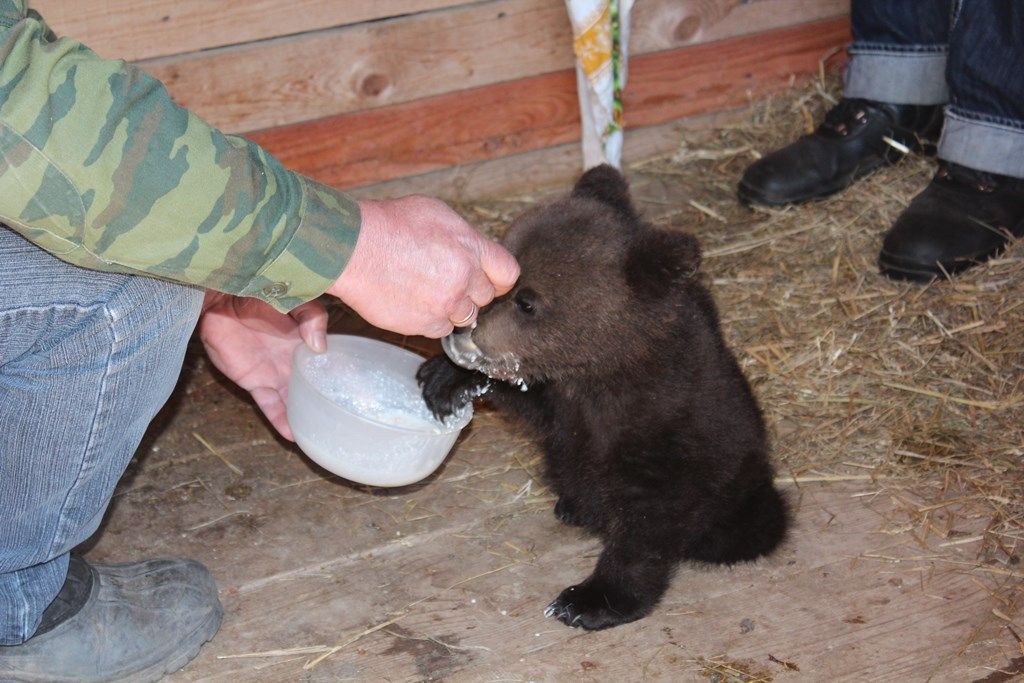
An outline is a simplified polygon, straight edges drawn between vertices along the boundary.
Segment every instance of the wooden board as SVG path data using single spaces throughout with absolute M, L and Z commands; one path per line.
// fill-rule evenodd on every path
M 719 40 L 828 18 L 848 15 L 850 0 L 755 0 L 751 2 L 736 0 L 676 0 L 672 2 L 645 0 L 638 0 L 633 11 L 631 45 L 637 52 L 642 53 Z
M 251 139 L 267 148 L 288 166 L 328 184 L 340 187 L 353 187 L 456 165 L 481 161 L 563 144 L 579 139 L 579 117 L 574 74 L 569 70 L 399 105 L 250 134 Z M 816 73 L 823 55 L 849 40 L 849 24 L 844 18 L 637 57 L 631 63 L 625 106 L 627 127 L 641 127 L 663 123 L 677 118 L 737 107 L 774 87 L 790 83 L 790 77 Z
M 227 46 L 469 4 L 474 0 L 291 0 L 106 0 L 33 0 L 32 4 L 60 34 L 75 37 L 107 57 L 135 61 Z M 703 42 L 847 13 L 850 0 L 758 0 L 742 3 L 737 0 L 643 0 L 636 5 L 633 16 L 633 41 L 638 50 L 666 49 L 695 42 Z
M 119 0 L 32 0 L 31 4 L 59 34 L 75 37 L 106 57 L 139 60 L 249 42 L 466 4 L 474 0 Z
M 572 52 L 568 21 L 563 4 L 546 0 L 496 0 L 433 13 L 426 13 L 176 58 L 142 63 L 148 71 L 165 83 L 178 101 L 218 127 L 231 131 L 245 131 L 381 106 L 550 71 L 571 64 Z
M 796 665 L 805 680 L 923 680 L 932 670 L 948 676 L 964 675 L 974 661 L 953 656 L 975 627 L 984 624 L 991 601 L 985 589 L 957 571 L 939 568 L 922 580 L 921 567 L 899 567 L 855 558 L 862 553 L 901 553 L 905 543 L 878 534 L 878 513 L 850 498 L 851 488 L 814 489 L 814 501 L 802 509 L 798 521 L 802 528 L 792 544 L 774 558 L 733 569 L 683 566 L 660 608 L 647 619 L 600 633 L 583 633 L 542 618 L 542 607 L 562 588 L 588 574 L 598 548 L 594 541 L 553 521 L 545 508 L 501 522 L 501 513 L 322 562 L 296 566 L 297 571 L 254 582 L 225 585 L 226 623 L 221 633 L 177 679 L 243 682 L 318 676 L 312 680 L 479 681 L 564 681 L 575 674 L 591 681 L 699 681 L 709 662 L 721 661 L 779 675 L 787 671 L 768 656 Z M 246 654 L 320 646 L 307 656 L 235 657 Z M 306 672 L 302 667 L 330 649 L 383 624 L 378 630 L 342 648 Z M 372 577 L 374 592 L 358 585 Z
M 978 679 L 1010 660 L 1017 646 L 991 608 L 1001 606 L 990 593 L 1000 570 L 974 561 L 977 542 L 923 547 L 901 524 L 903 505 L 879 489 L 880 483 L 786 486 L 797 519 L 791 537 L 774 557 L 730 568 L 683 565 L 657 611 L 641 621 L 598 633 L 584 633 L 543 618 L 543 607 L 559 590 L 589 573 L 599 547 L 594 539 L 553 519 L 551 497 L 533 475 L 538 463 L 514 427 L 487 410 L 479 413 L 441 472 L 425 484 L 394 490 L 363 490 L 333 479 L 270 436 L 251 405 L 222 386 L 194 354 L 173 406 L 117 493 L 102 534 L 88 554 L 93 561 L 121 561 L 156 555 L 195 557 L 210 567 L 218 582 L 226 617 L 219 633 L 185 669 L 168 680 L 225 682 L 377 680 L 400 681 L 703 681 L 717 663 L 762 671 L 777 680 L 966 680 Z M 952 500 L 959 533 L 978 533 L 987 522 L 964 513 Z M 352 317 L 337 331 L 374 334 Z M 799 668 L 799 675 L 770 660 L 769 655 Z M 214 455 L 193 436 L 200 433 L 218 452 Z M 311 668 L 314 658 L 335 651 Z
M 549 0 L 493 0 L 481 3 L 208 52 L 146 62 L 142 66 L 166 84 L 177 100 L 220 128 L 236 133 L 416 100 L 445 93 L 569 69 L 573 64 L 570 26 L 562 3 Z M 687 19 L 674 18 L 678 0 L 646 0 L 647 11 L 634 23 L 635 33 L 631 46 L 633 57 L 658 50 L 755 32 L 803 20 L 810 21 L 842 14 L 843 4 L 832 0 L 761 0 L 735 7 L 731 13 L 691 35 L 665 36 L 644 26 L 671 26 Z
M 356 197 L 375 198 L 397 197 L 412 194 L 426 194 L 457 202 L 476 201 L 496 198 L 526 191 L 533 193 L 551 188 L 565 188 L 580 175 L 583 165 L 581 147 L 578 141 L 499 158 L 463 164 L 413 176 L 407 176 L 350 190 Z M 735 110 L 652 126 L 626 130 L 623 157 L 625 165 L 675 150 L 687 129 L 712 126 L 738 118 Z

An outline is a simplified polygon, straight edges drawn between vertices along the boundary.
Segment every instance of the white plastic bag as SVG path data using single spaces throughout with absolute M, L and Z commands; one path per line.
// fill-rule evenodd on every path
M 581 114 L 584 169 L 606 163 L 621 167 L 623 140 L 622 107 L 621 94 L 626 82 L 628 50 L 629 18 L 634 0 L 565 0 L 573 28 L 578 90 Z

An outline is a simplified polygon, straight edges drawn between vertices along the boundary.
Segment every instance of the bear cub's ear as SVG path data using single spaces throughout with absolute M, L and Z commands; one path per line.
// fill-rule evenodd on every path
M 592 168 L 583 174 L 577 182 L 570 196 L 581 198 L 594 199 L 612 207 L 628 219 L 637 219 L 637 214 L 631 202 L 628 185 L 622 174 L 614 166 L 603 164 Z
M 675 286 L 691 277 L 696 273 L 701 261 L 700 247 L 696 238 L 690 234 L 649 228 L 640 232 L 630 245 L 625 264 L 626 281 L 644 299 L 657 299 L 674 290 Z

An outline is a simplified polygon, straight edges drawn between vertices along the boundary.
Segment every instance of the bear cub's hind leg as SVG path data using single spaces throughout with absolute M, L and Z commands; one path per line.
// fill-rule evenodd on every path
M 650 547 L 633 539 L 619 537 L 608 540 L 592 575 L 581 583 L 564 589 L 545 611 L 545 616 L 555 616 L 566 625 L 592 630 L 604 629 L 637 620 L 650 613 L 667 590 L 676 562 L 674 558 L 667 558 L 651 551 Z
M 596 531 L 600 530 L 603 526 L 602 517 L 598 512 L 577 498 L 562 494 L 558 499 L 554 507 L 554 514 L 557 519 L 567 525 L 576 526 Z

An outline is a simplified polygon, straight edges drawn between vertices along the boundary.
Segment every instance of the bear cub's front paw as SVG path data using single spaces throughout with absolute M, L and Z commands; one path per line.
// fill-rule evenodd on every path
M 428 407 L 436 418 L 442 421 L 459 410 L 486 391 L 490 383 L 490 379 L 481 373 L 460 368 L 444 355 L 440 355 L 425 361 L 418 370 L 416 378 Z
M 653 604 L 646 604 L 641 600 L 623 593 L 593 584 L 584 583 L 566 588 L 546 609 L 544 613 L 545 617 L 555 616 L 563 623 L 572 627 L 581 627 L 587 630 L 600 630 L 640 619 L 651 611 Z

